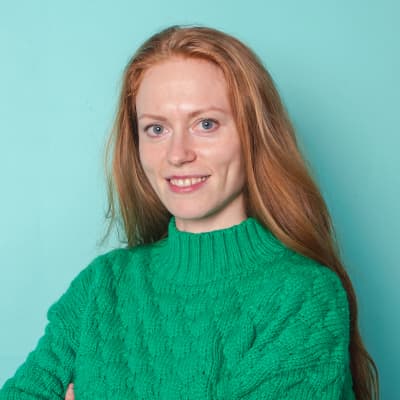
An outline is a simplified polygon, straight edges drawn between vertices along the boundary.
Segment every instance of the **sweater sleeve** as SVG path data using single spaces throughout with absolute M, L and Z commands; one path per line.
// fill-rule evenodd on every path
M 48 322 L 44 334 L 40 339 L 36 347 L 28 356 L 26 360 L 18 369 L 13 377 L 8 380 L 0 391 L 0 400 L 64 399 L 67 386 L 73 378 L 75 356 L 79 345 L 80 325 L 81 318 L 85 310 L 90 282 L 90 266 L 80 273 L 73 281 L 68 289 L 55 304 L 51 306 L 47 314 Z
M 350 324 L 347 294 L 338 276 L 326 267 L 319 267 L 307 270 L 300 268 L 298 273 L 282 278 L 281 285 L 269 286 L 269 293 L 258 307 L 253 329 L 254 335 L 250 348 L 245 351 L 233 370 L 225 375 L 218 390 L 219 399 L 280 399 L 295 400 L 316 399 L 325 400 L 354 399 L 349 364 L 349 334 Z

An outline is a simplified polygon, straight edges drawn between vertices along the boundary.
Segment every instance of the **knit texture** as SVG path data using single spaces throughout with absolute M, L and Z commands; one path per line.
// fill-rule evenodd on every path
M 201 233 L 190 233 L 177 230 L 174 217 L 168 226 L 168 236 L 155 244 L 139 246 L 132 249 L 117 249 L 97 257 L 74 280 L 67 291 L 49 310 L 47 327 L 35 350 L 0 391 L 0 400 L 63 399 L 69 382 L 74 382 L 75 400 L 112 399 L 249 399 L 354 399 L 349 362 L 349 309 L 346 293 L 337 275 L 326 267 L 287 248 L 253 217 L 227 229 Z

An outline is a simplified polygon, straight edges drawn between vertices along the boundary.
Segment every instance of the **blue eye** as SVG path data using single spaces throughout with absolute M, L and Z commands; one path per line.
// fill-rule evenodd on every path
M 205 130 L 210 130 L 214 128 L 217 122 L 211 119 L 205 119 L 201 121 L 201 127 Z
M 145 131 L 152 135 L 156 135 L 155 136 L 162 134 L 164 130 L 164 127 L 160 125 L 156 124 L 152 124 L 154 125 L 150 125 L 145 128 Z

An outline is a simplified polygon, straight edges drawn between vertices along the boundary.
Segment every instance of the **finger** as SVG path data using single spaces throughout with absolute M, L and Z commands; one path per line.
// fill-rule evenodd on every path
M 73 385 L 72 383 L 70 384 L 69 385 L 66 393 L 65 400 L 74 400 L 74 396 Z

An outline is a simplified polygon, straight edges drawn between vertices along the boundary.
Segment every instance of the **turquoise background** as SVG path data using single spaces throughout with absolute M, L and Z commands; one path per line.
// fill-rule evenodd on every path
M 0 173 L 1 185 L 0 208 L 2 212 L 0 235 L 1 269 L 0 294 L 0 384 L 16 370 L 42 334 L 48 308 L 68 286 L 73 277 L 96 255 L 106 251 L 116 244 L 115 238 L 102 247 L 97 244 L 104 230 L 103 218 L 106 202 L 102 165 L 102 149 L 112 123 L 122 71 L 137 46 L 152 33 L 173 23 L 199 23 L 219 28 L 237 36 L 252 47 L 262 58 L 273 76 L 295 125 L 302 148 L 314 171 L 333 217 L 344 259 L 358 295 L 361 331 L 366 344 L 380 371 L 383 399 L 400 398 L 398 381 L 400 369 L 399 266 L 396 250 L 399 246 L 400 198 L 399 138 L 400 2 L 387 0 L 329 1 L 251 1 L 241 2 L 206 0 L 190 3 L 183 1 L 103 1 L 91 2 L 43 1 L 4 1 L 0 7 Z

